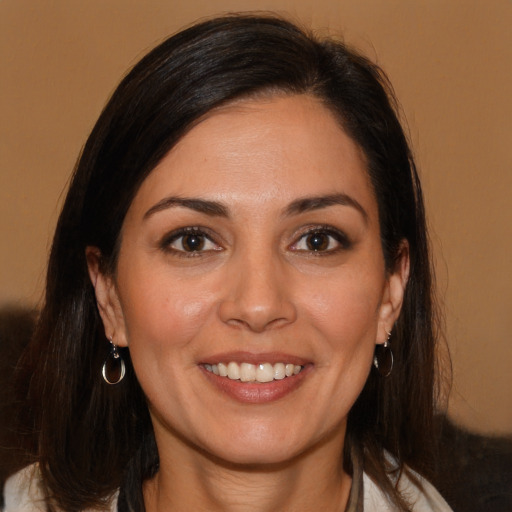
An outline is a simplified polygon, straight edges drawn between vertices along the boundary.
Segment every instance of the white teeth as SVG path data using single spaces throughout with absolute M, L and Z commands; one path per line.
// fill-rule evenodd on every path
M 273 368 L 274 370 L 274 379 L 279 380 L 283 379 L 286 376 L 285 371 L 285 365 L 282 363 L 276 363 Z
M 246 363 L 242 363 L 240 367 L 240 380 L 243 382 L 250 382 L 256 380 L 256 367 L 252 364 Z
M 238 364 L 234 362 L 230 362 L 227 367 L 228 377 L 228 378 L 232 380 L 236 380 L 240 379 L 240 369 Z M 212 364 L 212 370 L 214 365 L 213 366 Z
M 303 366 L 297 365 L 290 363 L 277 363 L 273 365 L 269 363 L 261 363 L 257 365 L 249 363 L 243 363 L 239 364 L 235 362 L 230 362 L 227 364 L 223 363 L 213 364 L 205 364 L 204 368 L 208 371 L 222 377 L 226 377 L 232 380 L 239 380 L 242 382 L 258 382 L 263 383 L 270 382 L 274 380 L 279 380 L 296 375 L 303 369 Z
M 227 377 L 228 376 L 228 372 L 226 364 L 220 363 L 217 365 L 216 365 L 218 368 L 219 375 L 223 377 Z M 208 369 L 208 365 L 206 365 L 206 369 Z
M 264 364 L 259 364 L 256 371 L 256 380 L 259 382 L 270 382 L 273 380 L 274 374 L 273 366 L 269 363 L 262 363 Z

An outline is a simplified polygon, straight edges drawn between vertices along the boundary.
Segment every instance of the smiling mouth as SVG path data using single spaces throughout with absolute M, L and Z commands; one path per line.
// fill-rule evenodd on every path
M 204 364 L 204 368 L 209 372 L 215 375 L 232 380 L 237 380 L 243 382 L 248 382 L 267 383 L 276 380 L 282 380 L 299 374 L 304 368 L 304 366 L 289 363 L 279 362 L 274 364 L 268 363 L 253 364 L 244 362 L 240 364 L 233 361 L 228 363 L 208 364 Z

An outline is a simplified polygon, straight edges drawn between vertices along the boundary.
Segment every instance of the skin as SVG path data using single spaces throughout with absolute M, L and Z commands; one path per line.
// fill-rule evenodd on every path
M 370 372 L 375 344 L 383 343 L 399 314 L 408 271 L 406 245 L 396 269 L 390 273 L 385 267 L 380 240 L 377 204 L 367 173 L 364 155 L 320 101 L 305 95 L 238 101 L 209 114 L 178 143 L 143 182 L 124 220 L 117 272 L 112 276 L 99 273 L 99 251 L 91 246 L 87 251 L 88 264 L 106 334 L 119 346 L 129 346 L 136 374 L 147 396 L 160 456 L 160 471 L 144 488 L 147 510 L 271 511 L 344 510 L 352 482 L 340 464 L 348 414 Z M 299 385 L 279 399 L 257 404 L 242 403 L 213 385 L 200 362 L 229 351 L 284 353 L 308 363 Z M 201 251 L 187 251 L 191 238 L 175 232 L 186 227 L 200 229 Z M 196 203 L 178 204 L 174 198 L 192 198 L 216 203 L 216 211 L 197 211 Z M 303 198 L 334 196 L 343 203 L 323 200 L 302 210 L 298 205 Z M 311 250 L 312 230 L 323 244 L 319 250 Z

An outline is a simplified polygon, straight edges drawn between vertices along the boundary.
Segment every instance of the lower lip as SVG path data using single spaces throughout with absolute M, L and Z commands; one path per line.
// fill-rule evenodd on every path
M 313 365 L 307 365 L 296 375 L 279 380 L 275 380 L 267 383 L 247 382 L 242 382 L 239 380 L 233 380 L 226 377 L 220 377 L 211 372 L 207 371 L 202 365 L 200 367 L 206 377 L 212 384 L 222 392 L 238 402 L 254 404 L 262 404 L 272 402 L 283 398 L 291 393 L 300 387 L 311 370 Z

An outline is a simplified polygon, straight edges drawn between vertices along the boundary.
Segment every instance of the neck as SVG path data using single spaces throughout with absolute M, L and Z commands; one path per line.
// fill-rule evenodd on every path
M 350 493 L 351 477 L 344 472 L 342 456 L 343 439 L 335 434 L 331 439 L 325 440 L 294 459 L 281 463 L 266 465 L 233 464 L 217 459 L 184 443 L 173 443 L 172 450 L 161 449 L 159 442 L 160 468 L 156 476 L 144 485 L 144 498 L 147 512 L 162 512 L 171 510 L 175 512 L 195 511 L 224 512 L 281 512 L 285 511 L 302 512 L 314 510 L 344 511 Z

